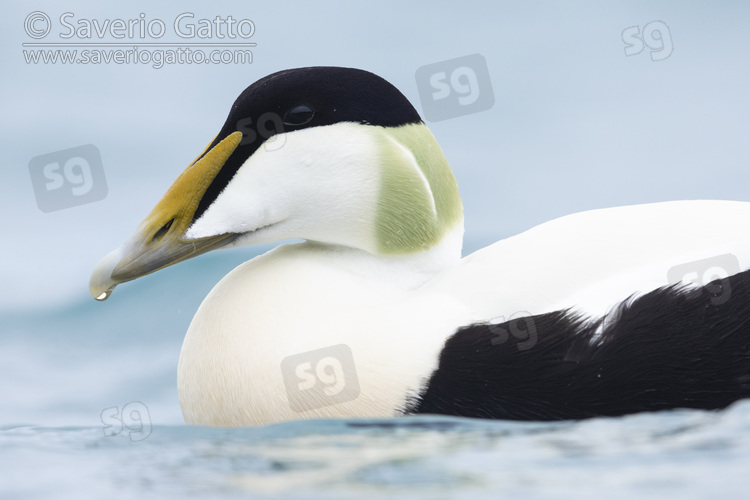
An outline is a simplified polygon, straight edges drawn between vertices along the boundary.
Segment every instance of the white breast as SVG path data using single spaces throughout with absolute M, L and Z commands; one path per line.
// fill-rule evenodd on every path
M 208 295 L 196 314 L 185 338 L 178 367 L 178 386 L 183 413 L 187 423 L 220 426 L 259 425 L 294 419 L 357 416 L 387 417 L 403 406 L 408 395 L 414 395 L 437 366 L 438 355 L 444 341 L 465 317 L 451 297 L 440 294 L 416 292 L 388 279 L 388 270 L 378 270 L 376 263 L 359 274 L 342 265 L 340 261 L 352 259 L 354 250 L 336 249 L 305 243 L 280 247 L 233 270 Z M 317 389 L 338 390 L 343 376 L 351 391 L 342 398 L 328 397 Z M 327 360 L 329 364 L 338 362 L 343 372 L 320 362 L 320 352 L 342 359 Z M 314 408 L 303 410 L 295 402 L 298 396 L 306 397 Z M 351 360 L 341 348 L 342 344 L 351 351 Z M 307 387 L 311 381 L 317 381 L 320 387 Z

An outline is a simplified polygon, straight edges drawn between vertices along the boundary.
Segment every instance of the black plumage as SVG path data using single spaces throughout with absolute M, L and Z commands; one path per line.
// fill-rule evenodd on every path
M 750 270 L 691 290 L 677 285 L 666 286 L 624 302 L 604 318 L 593 321 L 577 316 L 570 311 L 560 311 L 508 321 L 498 325 L 478 324 L 462 328 L 445 342 L 437 370 L 432 374 L 421 395 L 407 405 L 407 413 L 427 413 L 514 420 L 545 420 L 576 419 L 679 408 L 720 409 L 739 399 L 750 397 Z

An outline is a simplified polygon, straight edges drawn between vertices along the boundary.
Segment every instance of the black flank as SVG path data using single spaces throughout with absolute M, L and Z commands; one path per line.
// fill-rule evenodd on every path
M 424 413 L 513 420 L 547 420 L 576 419 L 680 408 L 721 409 L 740 399 L 750 397 L 750 270 L 716 282 L 688 292 L 677 285 L 661 288 L 620 305 L 604 322 L 585 320 L 568 311 L 559 311 L 495 325 L 478 324 L 462 328 L 446 342 L 439 363 L 418 400 L 410 402 L 407 413 Z

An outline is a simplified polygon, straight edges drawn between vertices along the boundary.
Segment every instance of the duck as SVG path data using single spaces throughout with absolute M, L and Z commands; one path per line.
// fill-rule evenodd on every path
M 177 179 L 129 238 L 97 264 L 88 283 L 92 297 L 106 301 L 116 286 L 213 250 L 265 243 L 279 243 L 271 250 L 240 265 L 220 280 L 204 299 L 185 334 L 177 369 L 177 391 L 186 424 L 225 427 L 258 426 L 293 420 L 323 418 L 385 418 L 423 414 L 492 419 L 547 421 L 606 417 L 683 408 L 720 410 L 750 394 L 750 202 L 711 200 L 674 201 L 592 210 L 559 217 L 462 257 L 464 218 L 457 182 L 437 140 L 405 95 L 383 78 L 360 68 L 308 67 L 280 71 L 259 79 L 238 95 L 220 132 Z

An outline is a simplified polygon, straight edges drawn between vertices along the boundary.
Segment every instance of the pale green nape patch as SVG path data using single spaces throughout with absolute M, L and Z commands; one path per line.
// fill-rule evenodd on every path
M 448 231 L 463 220 L 462 204 L 456 182 L 446 158 L 429 128 L 424 124 L 410 124 L 397 127 L 380 127 L 377 137 L 382 172 L 381 189 L 378 201 L 376 223 L 376 238 L 380 252 L 386 254 L 404 254 L 427 250 L 439 242 Z

